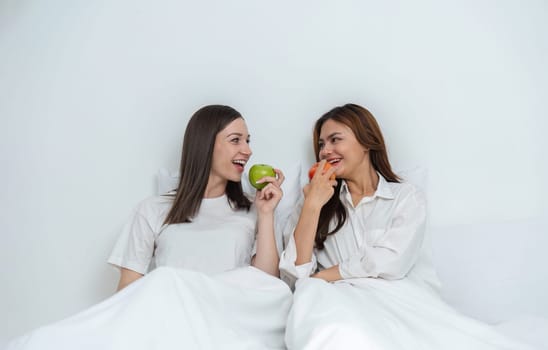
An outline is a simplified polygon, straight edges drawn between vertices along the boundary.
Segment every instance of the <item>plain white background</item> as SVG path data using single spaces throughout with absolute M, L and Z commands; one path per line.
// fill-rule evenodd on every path
M 544 0 L 458 1 L 239 1 L 40 1 L 6 0 L 0 1 L 0 284 L 0 337 L 8 337 L 72 314 L 112 294 L 119 274 L 105 263 L 120 228 L 135 203 L 155 192 L 155 175 L 159 168 L 177 169 L 183 131 L 188 118 L 197 108 L 210 103 L 230 104 L 245 116 L 252 136 L 253 162 L 270 163 L 283 169 L 313 159 L 310 133 L 315 119 L 333 106 L 353 101 L 370 109 L 382 125 L 395 169 L 424 165 L 429 171 L 428 194 L 431 226 L 444 226 L 539 218 L 548 212 L 546 142 L 548 83 L 548 5 Z

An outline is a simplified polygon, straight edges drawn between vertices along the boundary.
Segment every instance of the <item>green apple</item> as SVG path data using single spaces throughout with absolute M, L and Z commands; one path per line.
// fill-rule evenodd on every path
M 275 177 L 276 174 L 272 166 L 264 164 L 255 164 L 250 168 L 249 173 L 249 180 L 252 186 L 258 190 L 262 190 L 269 182 L 261 183 L 255 183 L 259 180 L 266 176 Z

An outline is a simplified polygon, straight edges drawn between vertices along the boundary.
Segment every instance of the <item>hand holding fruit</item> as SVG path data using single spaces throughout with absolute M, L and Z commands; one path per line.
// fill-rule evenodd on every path
M 313 178 L 316 172 L 316 171 L 320 164 L 320 162 L 319 162 L 317 163 L 316 163 L 310 168 L 308 173 L 309 179 L 310 181 Z M 333 167 L 332 166 L 330 163 L 326 162 L 325 161 L 323 168 L 322 174 L 326 174 L 324 173 Z M 337 178 L 334 172 L 334 170 L 329 178 L 330 180 L 334 180 Z
M 251 167 L 249 174 L 249 180 L 252 186 L 258 190 L 262 190 L 268 183 L 267 181 L 261 182 L 257 182 L 265 177 L 270 177 L 275 178 L 276 174 L 273 167 L 269 165 L 265 164 L 256 164 Z
M 335 175 L 336 167 L 331 166 L 325 159 L 313 165 L 309 172 L 310 183 L 303 188 L 303 192 L 305 197 L 305 201 L 312 205 L 323 207 L 334 194 L 334 187 L 337 183 L 335 179 Z M 324 170 L 322 172 L 316 171 L 319 168 Z
M 256 188 L 257 190 L 255 198 L 255 204 L 260 212 L 273 212 L 283 195 L 281 188 L 281 185 L 285 178 L 281 170 L 277 169 L 265 164 L 254 164 L 249 171 L 249 180 L 252 186 Z

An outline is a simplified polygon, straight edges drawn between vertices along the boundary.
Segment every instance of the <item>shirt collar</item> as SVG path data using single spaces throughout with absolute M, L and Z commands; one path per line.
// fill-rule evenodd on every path
M 381 174 L 377 172 L 379 179 L 377 188 L 375 192 L 371 198 L 373 199 L 377 197 L 387 199 L 394 199 L 395 197 L 389 184 L 386 180 Z M 350 193 L 348 189 L 348 186 L 345 180 L 342 180 L 341 193 L 345 195 Z

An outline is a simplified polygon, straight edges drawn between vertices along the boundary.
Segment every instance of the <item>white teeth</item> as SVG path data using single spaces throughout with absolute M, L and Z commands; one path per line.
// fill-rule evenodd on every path
M 342 159 L 339 158 L 337 159 L 328 160 L 330 161 L 328 162 L 332 164 L 338 162 Z
M 233 160 L 232 162 L 236 164 L 238 164 L 243 166 L 247 163 L 246 162 L 245 160 Z

